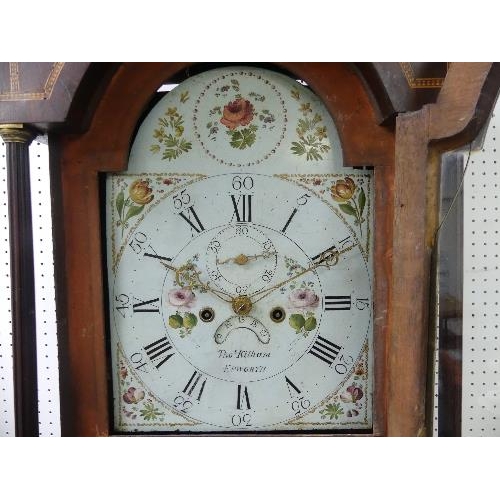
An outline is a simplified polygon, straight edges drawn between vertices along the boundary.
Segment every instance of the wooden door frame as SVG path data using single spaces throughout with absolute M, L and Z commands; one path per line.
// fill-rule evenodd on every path
M 429 315 L 437 312 L 430 305 L 434 291 L 430 289 L 431 256 L 439 223 L 439 184 L 442 152 L 465 146 L 477 136 L 492 111 L 500 84 L 500 65 L 496 63 L 452 63 L 436 103 L 427 105 L 417 112 L 401 114 L 396 119 L 396 143 L 394 196 L 393 257 L 388 371 L 387 425 L 388 435 L 399 436 L 431 435 L 430 418 L 426 418 L 426 408 L 431 404 L 426 395 L 434 394 L 433 379 L 429 375 L 434 369 L 428 362 L 428 340 L 434 346 L 435 329 Z M 411 361 L 408 369 L 409 356 Z

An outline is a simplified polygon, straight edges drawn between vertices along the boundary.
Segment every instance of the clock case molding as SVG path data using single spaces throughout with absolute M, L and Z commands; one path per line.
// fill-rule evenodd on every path
M 450 67 L 436 101 L 414 112 L 390 116 L 391 102 L 380 71 L 370 64 L 327 63 L 277 63 L 273 68 L 285 71 L 306 82 L 323 101 L 335 122 L 342 145 L 344 166 L 373 166 L 375 171 L 374 284 L 374 420 L 372 434 L 378 436 L 411 436 L 427 434 L 426 397 L 429 380 L 428 358 L 429 334 L 433 326 L 429 325 L 430 265 L 434 233 L 437 226 L 440 155 L 443 151 L 461 146 L 475 137 L 488 116 L 495 100 L 499 81 L 499 66 L 491 63 L 454 63 Z M 56 296 L 58 321 L 62 435 L 71 436 L 109 436 L 112 422 L 107 347 L 106 291 L 104 287 L 102 214 L 101 210 L 100 173 L 126 170 L 129 152 L 136 129 L 160 86 L 181 72 L 187 77 L 193 65 L 186 63 L 125 63 L 89 69 L 84 88 L 77 90 L 66 126 L 55 128 L 50 136 L 54 224 Z

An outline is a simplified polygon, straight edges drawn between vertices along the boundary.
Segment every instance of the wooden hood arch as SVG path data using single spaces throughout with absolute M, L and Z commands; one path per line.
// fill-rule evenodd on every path
M 82 134 L 54 133 L 51 137 L 51 165 L 54 202 L 56 279 L 59 331 L 61 406 L 61 426 L 63 435 L 109 435 L 110 407 L 108 396 L 108 387 L 105 303 L 99 173 L 120 171 L 126 168 L 130 147 L 138 122 L 160 86 L 174 75 L 191 67 L 189 63 L 124 63 L 118 65 L 113 75 L 101 84 L 100 94 L 87 92 L 88 104 L 97 99 L 87 130 Z M 375 183 L 376 209 L 375 259 L 377 263 L 375 290 L 374 337 L 375 346 L 374 435 L 387 435 L 386 416 L 386 344 L 391 276 L 393 208 L 394 132 L 378 124 L 376 103 L 355 67 L 346 63 L 280 63 L 276 65 L 306 81 L 326 105 L 334 120 L 340 136 L 346 166 L 372 165 L 376 170 Z

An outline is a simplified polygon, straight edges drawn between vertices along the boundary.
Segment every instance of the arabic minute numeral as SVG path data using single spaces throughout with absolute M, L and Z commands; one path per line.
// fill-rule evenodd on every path
M 221 273 L 220 273 L 216 270 L 211 270 L 209 273 L 210 278 L 214 281 L 217 281 L 221 279 L 222 277 Z
M 249 229 L 244 225 L 237 225 L 235 229 L 236 236 L 237 235 L 248 235 Z
M 244 413 L 242 414 L 234 414 L 231 419 L 232 425 L 236 427 L 240 427 L 244 426 L 249 427 L 251 426 L 251 415 L 248 413 Z
M 282 233 L 285 233 L 293 219 L 297 213 L 298 212 L 298 208 L 307 204 L 308 200 L 311 196 L 311 195 L 306 193 L 299 197 L 298 197 L 296 201 L 297 205 L 293 210 L 284 226 L 281 230 Z
M 362 310 L 364 310 L 369 307 L 369 299 L 367 298 L 356 298 L 355 303 L 356 308 L 361 311 Z
M 271 240 L 269 239 L 268 239 L 263 243 L 263 247 L 265 251 L 270 251 L 272 247 L 273 249 L 273 244 Z
M 191 198 L 189 194 L 187 193 L 185 189 L 179 193 L 173 196 L 173 202 L 174 208 L 175 210 L 179 210 L 186 206 L 191 202 Z
M 172 259 L 165 256 L 159 255 L 149 242 L 149 237 L 145 233 L 141 231 L 137 231 L 133 236 L 128 244 L 131 249 L 139 256 L 144 250 L 144 257 L 154 258 L 160 260 L 171 261 Z
M 146 373 L 148 373 L 147 364 L 148 363 L 144 361 L 144 357 L 142 353 L 138 352 L 135 353 L 134 353 L 130 356 L 130 360 L 135 370 L 140 371 Z
M 273 274 L 271 270 L 265 270 L 265 271 L 261 277 L 264 282 L 270 282 L 272 278 Z
M 181 395 L 177 395 L 174 399 L 174 408 L 175 408 L 183 413 L 188 413 L 189 411 L 193 406 L 193 402 L 189 399 Z
M 116 310 L 120 313 L 123 318 L 125 318 L 125 312 L 129 310 L 128 309 L 130 304 L 130 299 L 128 295 L 122 293 L 116 296 L 115 295 L 115 300 L 119 305 L 116 306 Z
M 212 240 L 209 245 L 208 248 L 212 252 L 217 254 L 219 251 L 221 247 L 221 243 L 217 240 Z
M 242 189 L 248 190 L 252 190 L 254 186 L 254 182 L 252 177 L 250 176 L 246 176 L 242 178 L 241 176 L 234 176 L 232 182 L 232 187 L 235 191 L 239 191 Z
M 334 365 L 335 370 L 338 374 L 343 375 L 348 372 L 348 367 L 352 365 L 354 360 L 352 356 L 348 356 L 341 354 L 335 361 L 335 367 Z

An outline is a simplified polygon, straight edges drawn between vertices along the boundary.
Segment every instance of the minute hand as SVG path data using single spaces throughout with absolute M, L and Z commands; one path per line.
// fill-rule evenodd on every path
M 267 296 L 273 291 L 309 272 L 313 271 L 319 267 L 328 267 L 336 265 L 338 263 L 340 255 L 349 251 L 358 246 L 357 245 L 353 245 L 340 251 L 336 250 L 327 251 L 322 254 L 317 262 L 299 272 L 293 276 L 282 281 L 277 284 L 263 290 L 255 292 L 248 297 L 251 299 L 260 295 L 262 295 L 253 301 L 253 305 Z

